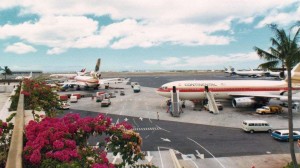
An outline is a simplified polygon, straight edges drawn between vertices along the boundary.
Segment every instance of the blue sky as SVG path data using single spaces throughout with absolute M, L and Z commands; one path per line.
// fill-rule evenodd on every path
M 273 35 L 267 25 L 275 23 L 286 30 L 300 18 L 300 2 L 295 0 L 266 0 L 262 1 L 254 0 L 217 0 L 213 1 L 205 0 L 165 0 L 161 1 L 145 0 L 141 1 L 127 0 L 111 0 L 107 1 L 93 0 L 86 1 L 68 0 L 53 0 L 49 1 L 27 0 L 22 2 L 11 0 L 0 0 L 0 66 L 7 66 L 14 70 L 41 70 L 45 72 L 77 71 L 83 68 L 93 70 L 97 58 L 101 58 L 101 71 L 163 70 L 189 70 L 222 69 L 229 66 L 233 66 L 237 68 L 255 68 L 262 62 L 254 52 L 253 47 L 257 46 L 267 50 L 270 45 L 270 37 Z

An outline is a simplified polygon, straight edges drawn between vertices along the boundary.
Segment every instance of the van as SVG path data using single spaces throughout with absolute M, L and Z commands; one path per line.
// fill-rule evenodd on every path
M 78 99 L 77 100 L 77 96 L 71 96 L 70 98 L 70 102 L 73 103 L 77 103 Z
M 134 93 L 136 93 L 140 92 L 140 85 L 134 85 L 133 89 Z
M 251 133 L 264 131 L 265 132 L 272 132 L 272 129 L 269 123 L 263 120 L 244 120 L 242 123 L 242 128 L 245 132 L 249 132 Z

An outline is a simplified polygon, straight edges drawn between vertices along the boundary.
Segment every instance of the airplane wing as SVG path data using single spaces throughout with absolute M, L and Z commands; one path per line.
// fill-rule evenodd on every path
M 287 101 L 288 97 L 289 96 L 283 95 L 278 95 L 266 94 L 268 93 L 264 94 L 250 93 L 245 94 L 233 93 L 235 94 L 230 94 L 230 96 L 235 97 L 249 97 L 260 98 L 275 99 L 283 101 Z M 292 100 L 295 101 L 300 101 L 300 97 L 296 96 L 293 96 Z

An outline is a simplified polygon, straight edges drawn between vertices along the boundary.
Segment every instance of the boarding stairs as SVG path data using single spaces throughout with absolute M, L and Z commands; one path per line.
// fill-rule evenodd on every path
M 179 96 L 179 92 L 177 89 L 176 92 L 172 91 L 171 92 L 171 107 L 170 111 L 173 117 L 179 117 L 181 111 L 180 106 Z
M 213 95 L 210 91 L 205 91 L 205 94 L 208 101 L 208 110 L 211 112 L 213 112 L 213 114 L 218 114 L 219 112 L 216 102 Z

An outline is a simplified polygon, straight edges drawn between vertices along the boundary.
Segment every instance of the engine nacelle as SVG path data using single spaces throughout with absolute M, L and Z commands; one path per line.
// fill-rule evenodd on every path
M 287 71 L 283 71 L 279 73 L 279 78 L 281 79 L 285 79 L 287 76 Z
M 256 101 L 251 97 L 244 97 L 240 98 L 235 98 L 232 100 L 232 104 L 234 108 L 239 107 L 250 107 L 256 104 Z

